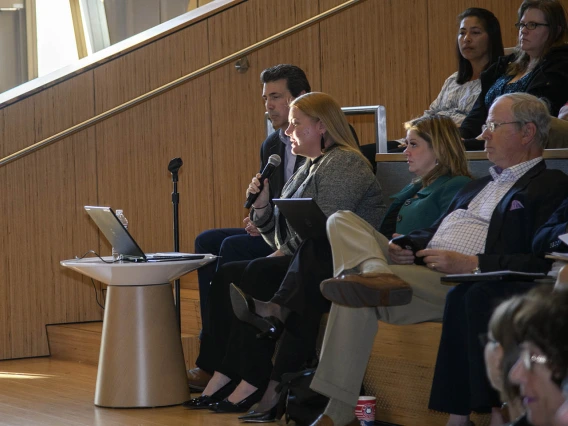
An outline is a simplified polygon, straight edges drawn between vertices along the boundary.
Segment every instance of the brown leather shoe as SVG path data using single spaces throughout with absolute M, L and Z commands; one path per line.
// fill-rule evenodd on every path
M 329 300 L 338 304 L 354 307 L 396 306 L 408 304 L 412 298 L 412 288 L 404 281 L 394 274 L 388 273 L 384 273 L 374 277 L 365 277 L 358 275 L 343 275 L 339 277 L 325 280 L 321 282 L 320 287 L 322 294 Z
M 197 367 L 187 371 L 188 381 L 188 385 L 191 389 L 199 391 L 203 391 L 207 385 L 212 376 L 209 373 Z
M 336 426 L 333 421 L 330 417 L 324 414 L 322 414 L 315 420 L 316 421 L 309 426 Z M 356 418 L 346 425 L 347 426 L 360 426 L 360 423 Z

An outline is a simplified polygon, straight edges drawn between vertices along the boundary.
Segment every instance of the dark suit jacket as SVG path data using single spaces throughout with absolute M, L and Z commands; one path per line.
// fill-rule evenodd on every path
M 533 243 L 533 252 L 542 254 L 553 251 L 562 252 L 568 252 L 568 246 L 558 238 L 561 235 L 566 233 L 568 228 L 568 197 L 564 201 L 545 224 L 538 230 Z
M 550 262 L 541 255 L 532 253 L 532 242 L 538 228 L 544 224 L 568 194 L 568 176 L 560 171 L 546 169 L 545 161 L 541 161 L 521 177 L 496 207 L 490 221 L 485 249 L 484 253 L 478 254 L 481 272 L 488 272 L 500 270 L 512 270 L 528 272 L 547 272 L 550 268 Z M 466 209 L 473 198 L 493 179 L 490 175 L 470 183 L 457 193 L 444 217 L 449 213 L 457 209 Z M 408 234 L 417 244 L 421 248 L 425 248 L 440 225 L 443 217 L 430 228 L 416 231 Z M 524 207 L 511 210 L 511 206 L 514 199 Z
M 261 145 L 260 154 L 261 163 L 259 173 L 262 173 L 262 171 L 268 162 L 269 157 L 273 154 L 279 155 L 282 161 L 281 165 L 277 168 L 269 179 L 270 193 L 270 199 L 276 198 L 280 197 L 281 191 L 286 181 L 284 177 L 285 145 L 280 139 L 278 129 L 276 131 L 270 134 Z M 304 162 L 306 157 L 297 156 L 294 168 L 295 172 Z

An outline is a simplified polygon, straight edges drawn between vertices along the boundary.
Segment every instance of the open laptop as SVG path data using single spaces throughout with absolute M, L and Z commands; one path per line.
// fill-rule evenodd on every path
M 160 262 L 184 260 L 200 260 L 206 256 L 202 255 L 179 253 L 167 253 L 145 254 L 123 225 L 110 207 L 94 206 L 85 206 L 84 208 L 106 238 L 120 255 L 119 260 L 134 262 Z
M 308 238 L 314 238 L 326 236 L 326 225 L 327 217 L 322 211 L 315 201 L 311 198 L 284 198 L 280 199 L 273 199 L 274 205 L 275 203 L 290 225 L 303 241 Z

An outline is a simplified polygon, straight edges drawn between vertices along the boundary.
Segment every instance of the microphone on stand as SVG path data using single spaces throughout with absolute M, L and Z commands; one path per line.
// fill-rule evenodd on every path
M 270 177 L 274 171 L 281 163 L 281 159 L 279 155 L 274 154 L 269 157 L 268 162 L 263 170 L 259 179 L 260 183 L 259 192 L 257 193 L 249 193 L 246 201 L 244 205 L 245 208 L 250 209 L 252 205 L 259 195 L 263 188 L 264 184 L 263 183 L 265 179 Z
M 178 213 L 179 199 L 179 195 L 177 190 L 178 172 L 184 162 L 178 157 L 171 160 L 168 165 L 168 171 L 172 174 L 173 190 L 172 194 L 173 216 L 173 226 L 174 252 L 179 252 L 179 217 Z M 180 331 L 181 329 L 181 317 L 180 294 L 180 280 L 178 279 L 174 281 L 174 284 L 176 318 Z
M 172 178 L 176 183 L 178 180 L 178 170 L 182 167 L 183 163 L 182 159 L 178 157 L 171 160 L 168 165 L 168 171 L 172 174 Z

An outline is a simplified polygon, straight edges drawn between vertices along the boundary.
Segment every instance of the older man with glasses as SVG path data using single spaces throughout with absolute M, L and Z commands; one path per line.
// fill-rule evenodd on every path
M 321 290 L 324 296 L 333 302 L 319 365 L 311 388 L 331 398 L 324 414 L 313 424 L 343 426 L 353 421 L 353 411 L 378 327 L 377 319 L 396 324 L 407 324 L 445 319 L 437 372 L 438 381 L 433 388 L 430 408 L 455 414 L 448 424 L 467 424 L 471 406 L 470 374 L 483 378 L 482 389 L 486 394 L 491 389 L 486 379 L 482 353 L 477 340 L 478 333 L 485 332 L 494 302 L 508 294 L 508 285 L 489 286 L 485 283 L 461 284 L 448 293 L 448 287 L 440 284 L 440 278 L 446 274 L 486 272 L 509 269 L 530 272 L 547 271 L 551 265 L 545 258 L 531 254 L 531 245 L 535 233 L 568 194 L 568 176 L 558 170 L 547 170 L 541 154 L 547 141 L 550 117 L 546 106 L 534 96 L 526 94 L 507 94 L 497 99 L 490 110 L 483 135 L 488 159 L 496 165 L 490 169 L 491 175 L 468 184 L 456 195 L 445 216 L 439 219 L 432 228 L 412 232 L 406 236 L 418 251 L 404 249 L 393 242 L 369 249 L 373 253 L 371 261 L 376 266 L 376 278 L 353 279 L 353 270 L 342 271 L 337 277 L 321 282 Z M 377 307 L 370 300 L 381 300 L 380 294 L 385 285 L 381 278 L 393 274 L 409 283 L 414 293 L 411 303 L 405 306 Z M 349 237 L 349 233 L 333 215 L 328 221 L 328 235 L 333 248 L 335 239 Z M 483 394 L 480 409 L 490 410 L 492 400 Z M 515 286 L 514 291 L 525 291 L 527 286 Z M 415 264 L 419 257 L 427 267 Z M 334 252 L 334 269 L 338 271 L 336 260 Z

